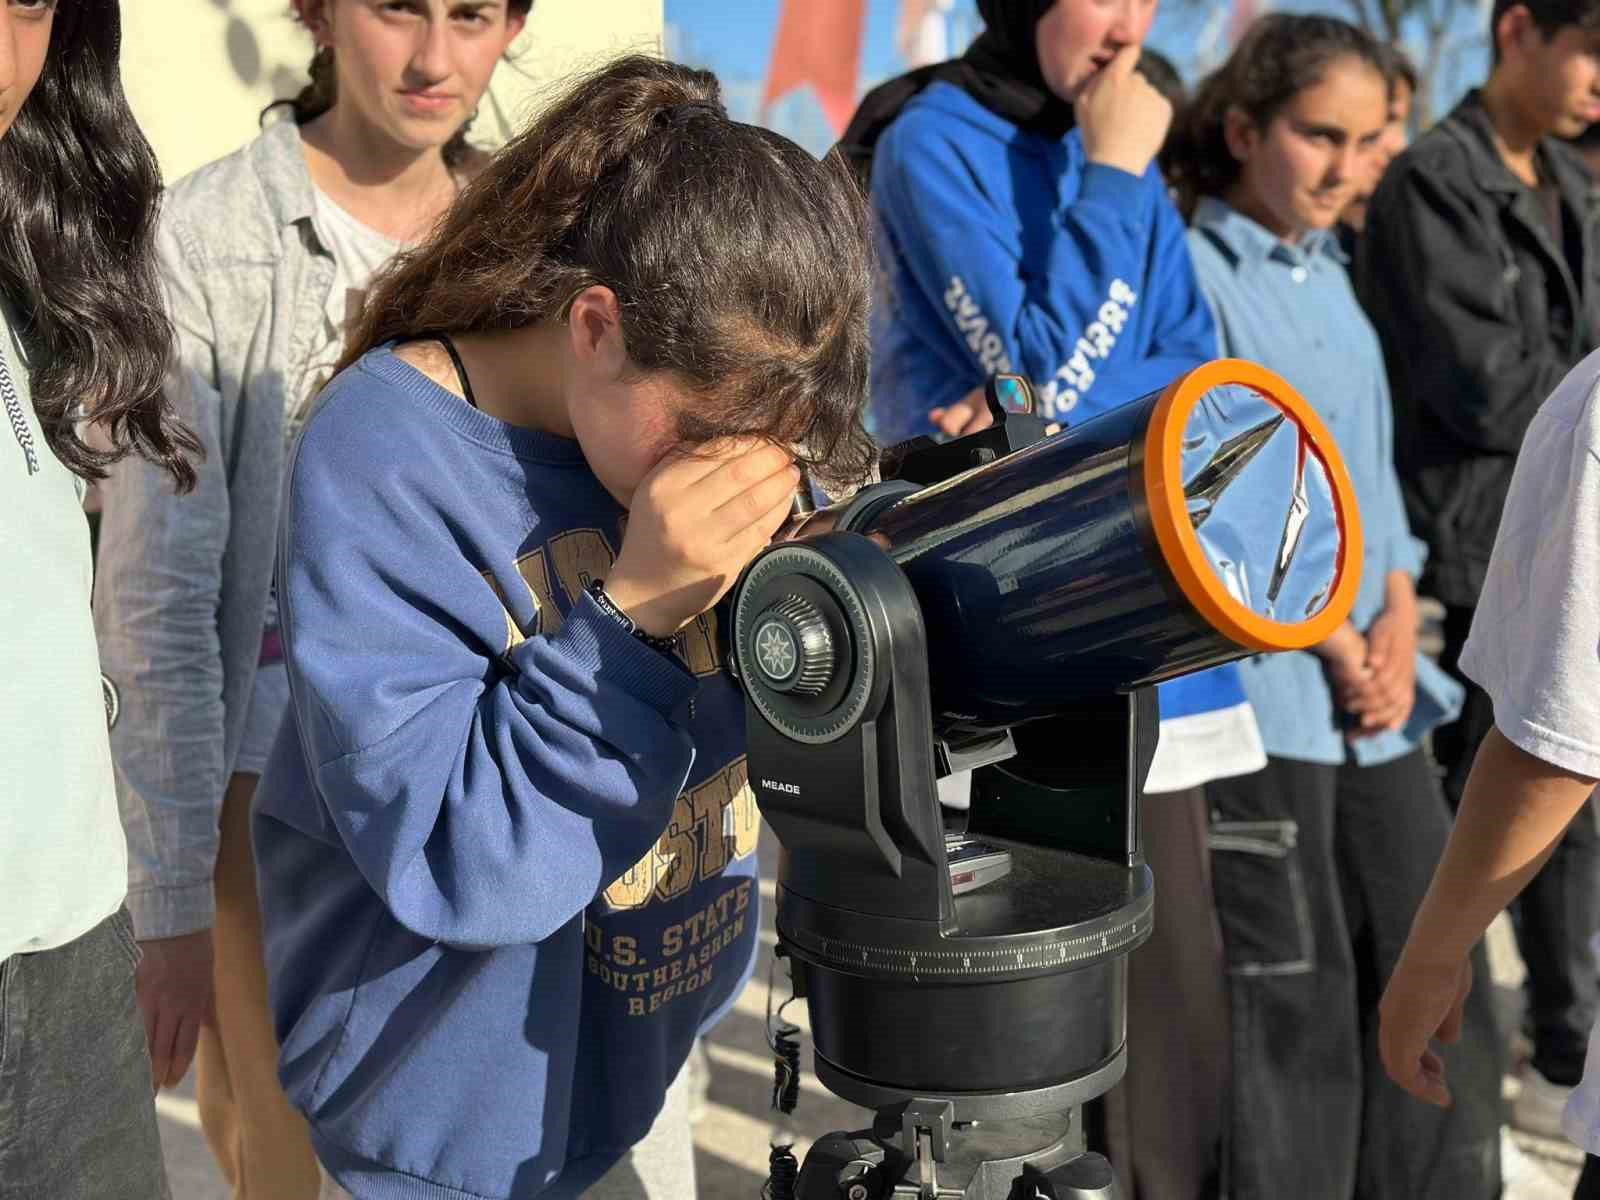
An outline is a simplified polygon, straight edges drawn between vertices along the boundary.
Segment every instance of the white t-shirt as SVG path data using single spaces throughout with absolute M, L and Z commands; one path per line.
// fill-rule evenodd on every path
M 33 407 L 25 358 L 4 317 L 0 315 L 0 361 L 7 382 L 0 382 L 0 543 L 0 811 L 0 958 L 63 946 L 92 929 L 120 906 L 127 892 L 127 854 L 114 785 L 97 648 L 90 608 L 92 569 L 88 528 L 78 481 L 49 450 Z
M 318 343 L 311 354 L 299 388 L 289 393 L 285 427 L 289 442 L 298 434 L 318 393 L 332 378 L 334 365 L 342 354 L 345 336 L 360 312 L 366 292 L 376 271 L 407 246 L 365 225 L 316 188 L 313 227 L 322 245 L 333 257 L 335 268 Z
M 1576 774 L 1600 779 L 1600 352 L 1580 362 L 1544 404 L 1527 432 L 1513 478 L 1471 632 L 1460 661 L 1461 669 L 1487 692 L 1493 702 L 1496 726 L 1508 740 L 1535 757 Z M 1584 1076 L 1567 1107 L 1564 1124 L 1568 1137 L 1591 1153 L 1600 1153 L 1600 1040 L 1592 1032 Z

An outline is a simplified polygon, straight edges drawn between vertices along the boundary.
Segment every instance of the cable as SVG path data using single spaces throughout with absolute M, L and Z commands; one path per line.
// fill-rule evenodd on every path
M 779 1026 L 773 1043 L 775 1074 L 772 1102 L 773 1109 L 785 1115 L 793 1113 L 797 1105 L 800 1085 L 800 1059 L 799 1030 L 792 1026 Z
M 797 1106 L 800 1087 L 800 1027 L 783 1020 L 784 1009 L 795 1000 L 791 971 L 790 995 L 774 1011 L 773 1004 L 775 971 L 778 957 L 786 957 L 780 945 L 769 963 L 765 1032 L 767 1043 L 774 1056 L 774 1083 L 771 1106 L 779 1115 L 774 1124 L 769 1160 L 769 1177 L 762 1191 L 763 1200 L 795 1200 L 799 1165 L 794 1153 L 788 1118 Z
M 762 1192 L 763 1200 L 795 1200 L 799 1165 L 789 1145 L 771 1147 L 769 1162 L 769 1176 Z

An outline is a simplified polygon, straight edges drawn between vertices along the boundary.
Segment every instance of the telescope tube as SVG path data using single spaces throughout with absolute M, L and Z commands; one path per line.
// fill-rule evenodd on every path
M 1346 620 L 1356 595 L 1363 549 L 1354 488 L 1330 432 L 1311 407 L 1277 374 L 1243 360 L 1218 360 L 1196 368 L 1164 388 L 1024 449 L 873 510 L 856 528 L 885 545 L 914 587 L 926 626 L 935 722 L 943 729 L 997 729 L 1053 713 L 1065 699 L 1132 689 L 1259 652 L 1305 649 L 1326 639 Z

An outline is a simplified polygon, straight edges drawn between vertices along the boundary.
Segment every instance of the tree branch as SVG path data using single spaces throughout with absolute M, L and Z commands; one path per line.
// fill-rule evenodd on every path
M 1374 32 L 1365 0 L 1345 0 L 1346 4 L 1352 12 L 1356 23 L 1369 33 Z

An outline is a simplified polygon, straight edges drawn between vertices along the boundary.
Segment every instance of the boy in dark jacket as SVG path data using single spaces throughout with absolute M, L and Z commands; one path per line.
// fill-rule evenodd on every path
M 1469 695 L 1461 720 L 1438 731 L 1434 745 L 1452 805 L 1459 802 L 1473 756 L 1495 718 L 1489 697 L 1456 669 L 1481 589 L 1519 447 L 1540 403 L 1600 339 L 1600 220 L 1589 177 L 1575 153 L 1561 141 L 1600 119 L 1600 3 L 1595 0 L 1496 0 L 1492 20 L 1495 62 L 1487 82 L 1392 165 L 1373 199 L 1353 272 L 1359 293 L 1384 343 L 1396 413 L 1396 457 L 1413 531 L 1430 545 L 1421 589 L 1445 605 L 1443 665 L 1466 685 Z M 1600 924 L 1600 833 L 1587 809 L 1521 901 L 1520 944 L 1529 969 L 1529 1014 L 1535 1049 L 1512 1120 L 1523 1128 L 1560 1137 L 1560 1107 L 1582 1073 L 1587 1038 L 1597 1007 L 1596 965 L 1587 940 Z

